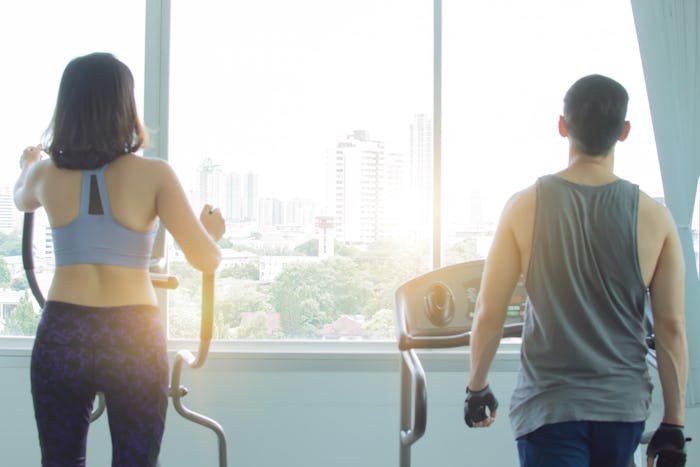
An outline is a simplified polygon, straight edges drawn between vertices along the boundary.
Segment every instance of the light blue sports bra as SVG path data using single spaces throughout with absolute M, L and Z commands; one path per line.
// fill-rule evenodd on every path
M 158 227 L 148 232 L 134 231 L 118 223 L 112 214 L 104 175 L 106 165 L 98 169 L 83 171 L 81 189 L 80 210 L 77 218 L 67 225 L 57 228 L 52 228 L 52 233 L 56 266 L 76 264 L 102 264 L 143 269 L 148 268 L 151 252 Z

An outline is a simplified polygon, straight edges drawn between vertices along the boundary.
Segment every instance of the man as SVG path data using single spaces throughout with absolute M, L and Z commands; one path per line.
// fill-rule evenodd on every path
M 628 467 L 643 430 L 650 403 L 652 387 L 645 358 L 644 303 L 648 291 L 654 318 L 658 367 L 664 402 L 664 417 L 647 450 L 650 467 L 658 454 L 658 465 L 685 465 L 684 408 L 687 373 L 687 346 L 684 315 L 684 265 L 679 238 L 670 211 L 613 172 L 615 144 L 627 138 L 631 126 L 626 120 L 628 94 L 619 83 L 601 75 L 582 77 L 568 91 L 564 100 L 564 115 L 559 118 L 559 134 L 569 140 L 568 166 L 560 172 L 539 178 L 536 184 L 514 195 L 505 207 L 484 269 L 472 337 L 471 368 L 465 404 L 465 422 L 472 427 L 489 427 L 496 419 L 497 400 L 489 388 L 487 376 L 501 338 L 507 305 L 520 276 L 525 282 L 529 300 L 524 322 L 520 372 L 511 402 L 510 416 L 522 466 L 593 466 Z

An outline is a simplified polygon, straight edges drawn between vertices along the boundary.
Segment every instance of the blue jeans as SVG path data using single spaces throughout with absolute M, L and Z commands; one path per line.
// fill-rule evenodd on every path
M 521 467 L 629 467 L 634 453 L 640 441 L 644 428 L 644 422 L 609 422 L 575 421 L 544 425 L 538 429 L 518 439 L 517 444 Z

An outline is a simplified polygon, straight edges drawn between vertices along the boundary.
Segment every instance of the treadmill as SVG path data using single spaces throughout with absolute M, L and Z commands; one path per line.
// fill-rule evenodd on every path
M 425 372 L 416 353 L 416 349 L 436 349 L 466 346 L 470 344 L 471 330 L 484 264 L 483 259 L 446 266 L 416 277 L 402 284 L 396 289 L 394 299 L 398 344 L 401 358 L 400 371 L 401 390 L 400 399 L 399 467 L 411 467 L 411 446 L 425 434 L 427 415 L 427 397 Z M 519 281 L 508 308 L 503 337 L 520 337 L 522 333 L 522 322 L 525 310 L 526 296 L 524 285 Z

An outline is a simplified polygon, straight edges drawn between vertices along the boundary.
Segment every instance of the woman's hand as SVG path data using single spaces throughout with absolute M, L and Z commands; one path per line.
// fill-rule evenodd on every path
M 200 220 L 203 225 L 212 238 L 217 242 L 223 235 L 225 231 L 225 222 L 219 208 L 214 209 L 213 205 L 206 204 L 203 208 L 200 215 Z
M 40 143 L 39 145 L 35 146 L 28 146 L 23 152 L 20 158 L 20 168 L 24 170 L 41 159 L 41 155 L 42 147 Z

